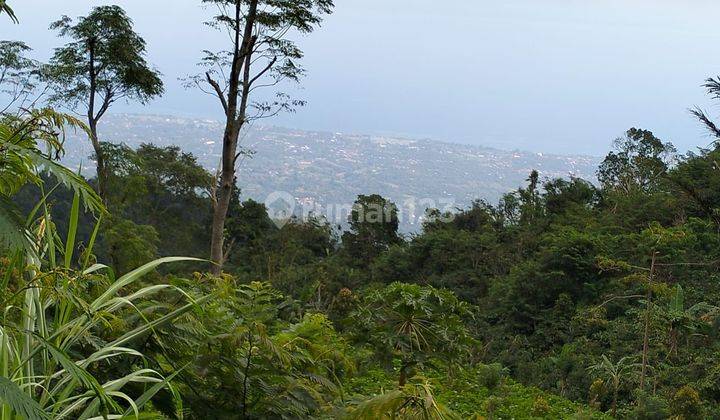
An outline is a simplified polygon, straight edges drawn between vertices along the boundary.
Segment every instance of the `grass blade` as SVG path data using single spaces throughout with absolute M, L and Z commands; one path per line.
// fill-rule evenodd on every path
M 65 260 L 64 258 L 65 268 L 69 268 L 72 261 L 78 225 L 79 215 L 80 195 L 76 192 L 73 199 L 68 230 L 65 247 Z

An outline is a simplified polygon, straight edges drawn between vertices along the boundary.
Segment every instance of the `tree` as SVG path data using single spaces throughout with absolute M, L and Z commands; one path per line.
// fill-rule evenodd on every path
M 665 174 L 676 150 L 671 143 L 664 143 L 649 131 L 632 128 L 624 136 L 615 140 L 615 151 L 609 153 L 601 164 L 598 170 L 598 179 L 604 188 L 618 191 L 625 195 L 638 191 L 643 192 L 651 192 L 655 190 L 661 177 Z
M 668 353 L 677 357 L 679 335 L 685 331 L 693 332 L 704 315 L 718 308 L 703 302 L 698 303 L 686 308 L 685 294 L 681 285 L 677 284 L 673 294 L 662 310 L 661 315 L 666 323 L 668 328 Z
M 589 371 L 597 375 L 605 381 L 608 386 L 610 386 L 613 392 L 611 409 L 613 418 L 616 416 L 618 395 L 620 389 L 623 383 L 629 380 L 636 372 L 639 365 L 633 361 L 632 357 L 622 357 L 614 364 L 606 355 L 602 355 L 601 360 L 597 363 L 589 367 Z
M 395 204 L 379 195 L 360 195 L 355 202 L 349 219 L 350 231 L 345 233 L 342 238 L 343 245 L 349 254 L 358 262 L 363 264 L 373 259 L 392 245 L 402 241 L 398 234 L 399 221 L 397 208 Z
M 451 292 L 426 286 L 398 283 L 393 283 L 384 288 L 370 292 L 364 298 L 359 307 L 351 316 L 356 334 L 364 340 L 374 345 L 379 358 L 385 358 L 387 362 L 396 361 L 400 364 L 398 383 L 400 388 L 404 387 L 409 379 L 415 375 L 415 369 L 426 365 L 432 357 L 442 356 L 443 360 L 452 362 L 469 351 L 473 341 L 469 334 L 465 323 L 471 314 L 469 305 L 461 301 Z
M 352 371 L 353 367 L 349 358 L 350 350 L 342 337 L 337 334 L 324 314 L 307 314 L 295 323 L 288 324 L 279 316 L 284 306 L 283 297 L 267 283 L 238 284 L 229 276 L 211 278 L 203 276 L 200 281 L 191 282 L 196 286 L 211 290 L 218 296 L 194 317 L 163 332 L 162 342 L 167 344 L 160 349 L 161 356 L 170 355 L 172 360 L 189 364 L 186 375 L 182 375 L 181 389 L 187 388 L 186 406 L 192 418 L 235 418 L 246 419 L 269 418 L 315 418 L 320 407 L 333 399 L 340 390 L 339 383 L 344 374 Z
M 88 16 L 79 17 L 76 23 L 66 15 L 51 25 L 51 29 L 57 30 L 60 36 L 70 38 L 70 42 L 56 49 L 45 72 L 45 77 L 54 93 L 50 98 L 51 103 L 67 106 L 73 109 L 85 108 L 97 165 L 98 193 L 105 200 L 107 173 L 105 159 L 98 133 L 98 124 L 113 104 L 120 100 L 137 101 L 143 104 L 163 93 L 164 89 L 159 73 L 150 67 L 145 59 L 147 43 L 133 29 L 133 22 L 120 6 L 102 6 L 94 8 Z
M 709 218 L 720 228 L 720 167 L 717 163 L 720 159 L 720 149 L 715 148 L 711 150 L 702 148 L 698 153 L 688 153 L 677 166 L 670 172 L 668 177 L 674 188 L 674 192 L 681 198 L 677 201 L 690 216 Z
M 283 93 L 278 93 L 269 101 L 255 100 L 257 90 L 264 87 L 274 87 L 286 80 L 297 82 L 304 72 L 297 62 L 303 56 L 302 52 L 288 36 L 290 32 L 311 33 L 321 22 L 323 15 L 329 14 L 334 6 L 332 0 L 201 0 L 205 4 L 217 7 L 219 13 L 208 24 L 215 29 L 226 31 L 231 36 L 228 48 L 219 52 L 206 51 L 201 63 L 208 70 L 202 75 L 190 78 L 189 83 L 218 98 L 225 116 L 225 125 L 222 154 L 217 191 L 215 195 L 211 243 L 211 259 L 215 264 L 212 272 L 219 274 L 225 261 L 224 237 L 227 214 L 235 186 L 236 162 L 241 153 L 238 143 L 240 131 L 250 122 L 269 117 L 283 111 L 291 111 L 302 105 L 303 101 L 293 100 Z
M 4 95 L 7 102 L 1 109 L 0 113 L 4 114 L 13 108 L 20 109 L 25 109 L 32 108 L 35 101 L 32 97 L 38 82 L 39 72 L 39 64 L 26 56 L 32 49 L 24 43 L 19 41 L 0 41 L 0 94 Z
M 143 143 L 135 151 L 124 145 L 115 145 L 106 143 L 102 145 L 108 172 L 106 201 L 114 208 L 116 213 L 138 224 L 154 226 L 159 234 L 161 241 L 158 248 L 161 255 L 177 255 L 206 256 L 206 235 L 210 212 L 209 192 L 211 188 L 212 176 L 200 165 L 192 154 L 182 152 L 178 146 L 163 147 Z

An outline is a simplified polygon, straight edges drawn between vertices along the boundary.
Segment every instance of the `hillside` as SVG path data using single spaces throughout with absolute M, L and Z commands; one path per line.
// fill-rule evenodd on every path
M 377 193 L 390 198 L 399 205 L 404 230 L 413 230 L 426 207 L 450 208 L 466 206 L 476 199 L 484 199 L 494 203 L 505 193 L 523 184 L 531 170 L 538 170 L 542 178 L 577 176 L 586 179 L 593 179 L 599 158 L 574 155 L 566 156 L 503 150 L 429 140 L 293 130 L 284 128 L 255 126 L 244 134 L 242 144 L 253 156 L 242 158 L 238 179 L 245 196 L 265 203 L 267 196 L 276 191 L 290 193 L 305 211 L 312 209 L 337 222 L 345 221 L 348 207 L 359 194 Z M 107 141 L 135 146 L 145 142 L 161 146 L 176 145 L 197 156 L 200 163 L 214 172 L 218 165 L 223 125 L 214 121 L 165 116 L 116 114 L 106 118 L 100 128 L 102 137 Z M 68 142 L 67 164 L 75 168 L 92 154 L 90 144 L 75 137 Z

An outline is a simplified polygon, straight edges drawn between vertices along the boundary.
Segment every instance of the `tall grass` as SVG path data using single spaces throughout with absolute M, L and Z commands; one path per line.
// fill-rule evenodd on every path
M 152 261 L 116 279 L 111 269 L 103 264 L 91 263 L 91 252 L 100 224 L 99 219 L 84 252 L 77 254 L 77 236 L 81 197 L 77 192 L 72 204 L 68 231 L 60 235 L 53 222 L 46 194 L 44 192 L 39 203 L 26 219 L 27 235 L 32 245 L 31 249 L 18 250 L 9 256 L 0 280 L 0 377 L 0 420 L 19 419 L 79 419 L 139 417 L 150 401 L 162 390 L 167 390 L 174 399 L 178 417 L 182 417 L 180 399 L 170 383 L 177 371 L 165 377 L 156 370 L 149 368 L 137 344 L 156 329 L 178 318 L 208 300 L 209 296 L 194 300 L 178 288 L 167 284 L 142 285 L 139 280 L 163 264 L 197 259 L 176 257 Z M 142 306 L 156 295 L 173 291 L 182 294 L 186 303 L 153 315 Z M 105 291 L 89 292 L 90 285 L 105 285 Z M 125 326 L 119 334 L 112 326 L 117 324 Z

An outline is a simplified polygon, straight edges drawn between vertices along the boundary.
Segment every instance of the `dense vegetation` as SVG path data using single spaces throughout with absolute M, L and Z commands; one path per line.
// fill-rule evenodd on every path
M 72 98 L 73 106 L 96 96 L 82 72 L 96 69 L 79 64 L 87 43 L 75 41 L 58 50 L 49 68 L 26 58 L 29 48 L 17 40 L 0 44 L 3 91 L 11 100 L 0 121 L 0 376 L 0 419 L 95 418 L 413 418 L 434 419 L 477 418 L 715 418 L 720 409 L 720 272 L 720 142 L 682 156 L 647 130 L 632 129 L 617 141 L 598 171 L 598 184 L 579 179 L 540 179 L 537 172 L 530 173 L 526 184 L 494 204 L 480 201 L 447 215 L 429 208 L 422 232 L 408 236 L 399 235 L 397 207 L 378 194 L 358 197 L 345 230 L 317 216 L 276 225 L 263 204 L 242 199 L 238 188 L 231 188 L 223 231 L 222 272 L 207 263 L 219 192 L 226 182 L 203 169 L 192 156 L 177 148 L 160 148 L 149 144 L 133 149 L 100 141 L 95 128 L 106 109 L 88 113 L 89 123 L 38 105 L 34 92 L 47 83 L 56 98 Z M 70 38 L 93 36 L 93 18 L 115 24 L 101 27 L 133 41 L 128 63 L 112 62 L 99 77 L 108 108 L 118 94 L 143 101 L 162 92 L 162 86 L 144 61 L 144 45 L 121 8 L 99 8 L 74 27 L 67 18 L 54 25 Z M 102 163 L 96 178 L 87 181 L 58 164 L 67 129 L 85 131 Z M 330 12 L 331 2 L 274 2 L 286 14 L 262 16 L 260 25 L 303 25 L 308 32 L 320 19 L 307 8 Z M 266 47 L 281 48 L 283 60 L 301 56 L 294 46 L 273 38 Z M 113 60 L 117 40 L 107 33 L 100 60 Z M 720 140 L 720 129 L 698 109 L 693 114 Z M 710 79 L 706 85 L 712 95 L 720 93 L 720 83 Z M 0 11 L 17 20 L 9 6 L 0 0 Z

